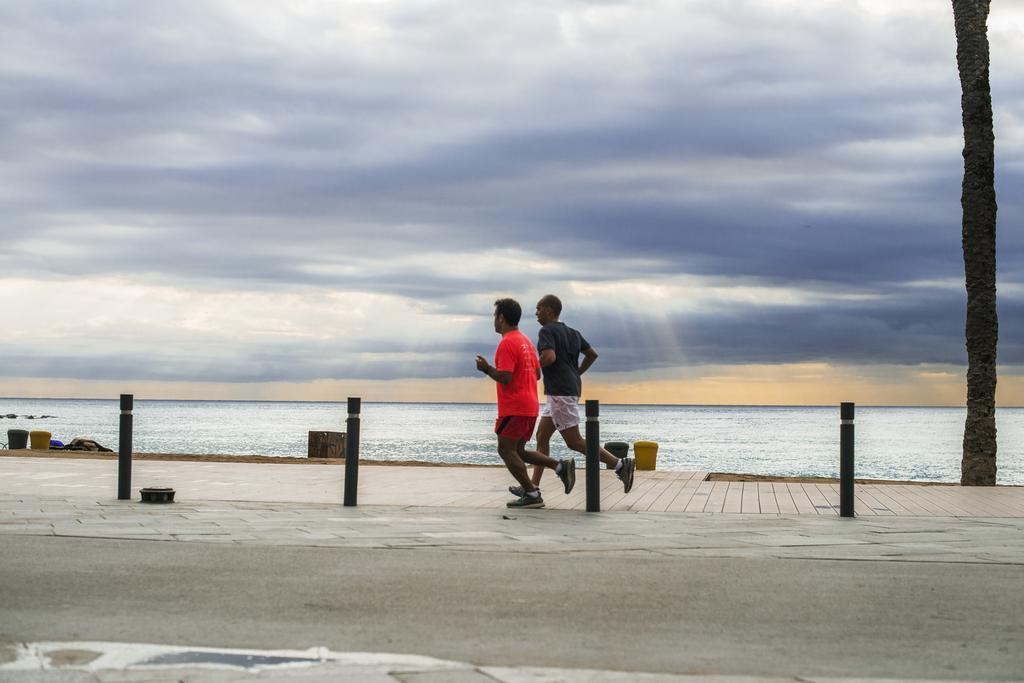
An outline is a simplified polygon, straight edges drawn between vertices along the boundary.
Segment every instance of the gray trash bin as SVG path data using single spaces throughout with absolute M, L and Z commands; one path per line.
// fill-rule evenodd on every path
M 8 441 L 8 448 L 12 450 L 21 449 L 27 449 L 28 447 L 29 432 L 27 430 L 15 429 L 11 429 L 7 431 Z

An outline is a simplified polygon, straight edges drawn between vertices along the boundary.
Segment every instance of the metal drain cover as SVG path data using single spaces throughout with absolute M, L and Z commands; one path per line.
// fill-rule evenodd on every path
M 174 503 L 175 489 L 168 487 L 148 487 L 140 489 L 142 503 Z

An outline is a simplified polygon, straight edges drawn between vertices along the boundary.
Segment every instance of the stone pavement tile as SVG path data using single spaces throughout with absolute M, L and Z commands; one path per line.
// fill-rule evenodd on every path
M 214 524 L 218 526 L 230 526 L 251 523 L 251 520 L 241 515 L 236 515 L 229 512 L 223 513 L 198 514 L 198 513 L 183 515 L 182 518 L 197 524 Z M 159 517 L 147 517 L 146 520 L 159 519 L 164 519 Z
M 26 523 L 18 525 L 5 525 L 2 530 L 2 534 L 27 535 L 56 535 L 53 526 L 47 523 L 31 524 Z
M 133 535 L 139 533 L 146 533 L 151 530 L 139 525 L 113 525 L 115 524 L 104 525 L 94 524 L 90 522 L 86 522 L 80 524 L 67 527 L 71 533 L 78 536 L 99 534 L 116 536 L 121 535 Z
M 129 539 L 135 539 L 148 536 L 166 536 L 158 530 L 141 526 L 93 526 L 89 524 L 83 524 L 66 532 L 59 532 L 54 531 L 53 536 L 72 536 L 80 538 Z
M 4 672 L 0 680 L 11 683 L 96 683 L 99 679 L 89 672 L 76 670 L 37 670 L 33 671 Z
M 971 541 L 968 539 L 952 539 L 945 542 L 930 541 L 918 543 L 910 542 L 893 542 L 885 543 L 884 547 L 891 548 L 907 554 L 919 554 L 941 552 L 948 551 L 953 548 L 958 547 L 970 547 Z
M 510 540 L 525 545 L 551 545 L 560 543 L 562 541 L 559 537 L 547 535 L 517 535 L 510 536 Z
M 95 680 L 99 683 L 214 683 L 234 683 L 238 681 L 251 681 L 258 680 L 255 676 L 244 671 L 230 670 L 216 670 L 193 668 L 163 668 L 154 667 L 145 669 L 137 668 L 122 670 L 102 670 L 95 672 Z
M 226 536 L 231 534 L 231 531 L 218 526 L 208 526 L 206 525 L 198 526 L 190 524 L 182 524 L 180 525 L 154 525 L 151 527 L 164 532 L 195 536 Z
M 783 559 L 809 559 L 832 560 L 871 561 L 896 562 L 940 562 L 947 563 L 954 562 L 964 564 L 1003 564 L 1007 562 L 991 562 L 971 553 L 956 553 L 944 552 L 934 553 L 924 552 L 920 553 L 892 552 L 876 548 L 865 547 L 861 550 L 852 552 L 848 550 L 838 549 L 827 549 L 819 552 L 816 548 L 815 553 L 801 552 L 797 549 L 781 549 L 773 556 Z M 1013 564 L 1020 564 L 1019 560 Z
M 796 683 L 804 679 L 782 677 L 692 675 L 646 673 L 531 667 L 514 668 L 508 667 L 482 667 L 478 669 L 501 683 L 694 683 Z
M 905 562 L 914 561 L 913 558 L 901 555 L 893 555 L 881 554 L 875 551 L 865 550 L 853 553 L 838 548 L 833 551 L 815 552 L 794 548 L 792 549 L 781 549 L 771 555 L 775 559 L 796 560 L 820 560 L 878 562 Z M 944 561 L 950 561 L 948 555 Z
M 456 538 L 460 540 L 481 539 L 490 540 L 499 539 L 506 540 L 510 537 L 503 533 L 493 531 L 481 530 L 453 530 L 451 531 L 440 531 L 424 532 L 423 536 L 427 538 Z
M 294 538 L 284 538 L 260 537 L 254 540 L 233 540 L 230 542 L 248 546 L 299 547 L 338 547 L 351 548 L 355 547 L 372 548 L 380 548 L 382 544 L 369 542 L 362 545 L 346 543 L 342 544 L 336 543 L 328 539 L 321 540 L 309 539 L 303 542 L 302 540 Z
M 729 547 L 746 546 L 746 544 L 740 544 L 721 541 L 717 541 L 712 537 L 693 534 L 680 534 L 675 536 L 665 537 L 660 537 L 653 539 L 648 539 L 647 546 L 655 549 L 664 548 L 678 549 L 685 548 L 691 548 L 708 547 L 712 546 L 728 548 Z
M 400 679 L 374 668 L 363 667 L 341 666 L 330 664 L 325 664 L 306 670 L 297 669 L 268 671 L 253 679 L 238 679 L 242 680 L 267 681 L 296 681 L 300 683 L 399 683 Z M 221 683 L 216 679 L 208 679 L 212 682 Z
M 18 516 L 11 519 L 5 520 L 3 526 L 12 525 L 17 525 L 18 523 L 29 524 L 33 523 L 38 524 L 45 522 L 51 526 L 56 523 L 71 524 L 77 524 L 82 517 L 79 515 L 57 515 L 51 516 L 44 513 L 37 513 L 33 515 Z
M 103 516 L 129 516 L 136 515 L 149 519 L 155 519 L 184 520 L 201 513 L 193 511 L 188 511 L 177 508 L 171 508 L 165 507 L 154 510 L 149 510 L 139 507 L 132 507 L 117 511 L 107 510 L 100 512 Z M 216 521 L 215 516 L 211 520 Z
M 119 522 L 126 525 L 133 524 L 145 525 L 160 521 L 160 517 L 155 517 L 151 515 L 118 515 L 106 514 L 96 517 L 79 512 L 78 519 L 88 519 L 94 523 L 103 523 L 110 524 Z
M 84 529 L 73 533 L 66 533 L 62 534 L 54 533 L 52 536 L 74 538 L 84 538 L 118 540 L 172 540 L 170 536 L 166 534 L 148 532 L 128 533 L 116 533 L 110 530 L 88 529 Z
M 393 673 L 394 678 L 403 683 L 495 683 L 495 677 L 473 670 L 463 670 L 461 671 L 439 671 L 412 673 Z
M 74 518 L 82 515 L 85 511 L 77 509 L 59 509 L 54 507 L 46 506 L 45 512 L 40 505 L 39 507 L 30 509 L 11 510 L 9 516 L 4 519 L 11 517 L 16 518 L 29 518 L 43 514 L 45 514 L 50 517 L 69 517 Z
M 759 545 L 771 547 L 825 545 L 853 545 L 870 544 L 870 542 L 859 538 L 839 536 L 814 536 L 798 534 L 788 535 L 778 535 L 767 533 L 758 535 L 748 535 L 744 537 L 737 537 L 737 539 L 749 545 Z
M 296 681 L 300 683 L 335 683 L 342 681 L 357 683 L 399 683 L 397 679 L 375 667 L 363 667 L 326 663 L 311 667 L 282 668 L 278 667 L 262 671 L 249 671 L 233 669 L 174 668 L 132 669 L 123 671 L 107 670 L 97 672 L 96 679 L 100 683 L 165 683 L 172 681 L 186 683 L 258 683 L 264 681 Z
M 753 558 L 774 557 L 770 550 L 763 548 L 682 548 L 678 549 L 668 548 L 659 548 L 651 551 L 652 552 L 668 556 L 707 558 Z
M 931 563 L 946 563 L 955 562 L 959 564 L 1020 564 L 1020 562 L 1009 562 L 1002 560 L 990 560 L 978 555 L 959 555 L 955 556 L 948 553 L 924 553 L 906 556 L 902 560 L 908 562 Z M 889 557 L 885 557 L 881 559 L 891 561 L 895 558 Z
M 990 564 L 1012 564 L 1016 565 L 1020 563 L 1015 554 L 1007 553 L 979 552 L 976 556 L 979 561 Z
M 114 514 L 106 516 L 100 515 L 85 515 L 79 512 L 78 517 L 80 519 L 88 519 L 90 524 L 94 526 L 117 525 L 122 526 L 126 526 L 131 522 L 126 522 L 124 517 L 118 514 Z
M 905 531 L 897 530 L 892 530 L 883 532 L 873 531 L 867 533 L 877 535 L 882 538 L 884 543 L 891 543 L 904 542 L 915 543 L 931 541 L 935 541 L 948 542 L 960 540 L 967 540 L 959 530 L 941 531 L 943 530 L 922 530 L 909 530 Z
M 722 551 L 733 549 L 753 549 L 761 552 L 766 547 L 761 544 L 752 544 L 744 542 L 738 539 L 718 538 L 714 536 L 708 536 L 692 539 L 687 542 L 678 543 L 670 541 L 662 544 L 655 544 L 645 543 L 646 539 L 638 538 L 636 542 L 643 545 L 658 549 L 665 548 L 673 548 L 677 549 L 689 547 L 711 550 L 717 549 Z
M 197 535 L 172 533 L 171 535 L 176 541 L 185 542 L 199 541 L 205 543 L 212 543 L 233 544 L 234 540 L 232 536 L 228 534 L 205 534 Z
M 332 541 L 339 538 L 338 534 L 327 531 L 307 529 L 308 528 L 299 528 L 294 531 L 304 540 L 317 540 Z
M 236 528 L 218 527 L 216 532 L 223 533 L 233 533 L 243 528 L 246 532 L 265 535 L 269 537 L 298 537 L 302 535 L 298 530 L 296 526 L 264 525 L 246 525 Z M 212 533 L 210 529 L 204 530 L 193 527 L 194 533 Z M 178 531 L 178 527 L 166 527 L 169 528 Z
M 611 546 L 607 548 L 592 549 L 589 545 L 588 547 L 570 548 L 565 551 L 559 551 L 555 549 L 550 549 L 543 548 L 538 551 L 531 549 L 526 552 L 562 552 L 583 557 L 590 554 L 603 554 L 610 551 L 614 552 L 617 557 L 650 557 L 657 554 L 659 551 L 645 548 L 623 548 L 616 546 Z M 503 550 L 502 546 L 494 549 L 498 551 Z

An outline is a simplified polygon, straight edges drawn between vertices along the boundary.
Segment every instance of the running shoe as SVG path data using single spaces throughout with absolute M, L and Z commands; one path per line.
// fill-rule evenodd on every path
M 635 459 L 627 457 L 622 459 L 622 466 L 618 472 L 617 475 L 624 485 L 624 492 L 629 493 L 633 487 L 635 466 Z
M 521 509 L 542 508 L 546 506 L 541 496 L 533 497 L 526 495 L 524 495 L 517 499 L 507 503 L 507 508 L 517 508 Z
M 521 486 L 517 485 L 513 485 L 508 487 L 509 493 L 516 497 L 521 497 L 525 495 L 525 489 Z
M 559 460 L 563 469 L 557 475 L 564 485 L 565 494 L 569 494 L 572 490 L 575 484 L 576 479 L 575 470 L 575 463 L 574 458 L 567 458 Z

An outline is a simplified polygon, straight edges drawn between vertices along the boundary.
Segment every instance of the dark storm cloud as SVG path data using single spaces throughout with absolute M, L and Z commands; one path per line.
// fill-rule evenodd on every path
M 426 370 L 421 364 L 406 365 L 385 359 L 366 360 L 353 356 L 332 354 L 321 356 L 310 355 L 298 344 L 257 353 L 242 347 L 243 355 L 236 359 L 200 360 L 192 357 L 169 354 L 157 349 L 131 355 L 73 356 L 48 357 L 32 352 L 8 356 L 18 369 L 15 375 L 59 379 L 97 380 L 115 378 L 130 380 L 176 381 L 186 377 L 194 381 L 215 382 L 254 382 L 311 381 L 319 379 L 401 379 L 413 377 L 437 378 L 470 375 L 472 355 L 460 358 L 435 355 Z
M 883 302 L 834 302 L 829 305 L 809 307 L 768 305 L 736 307 L 711 314 L 670 316 L 664 324 L 672 334 L 659 334 L 643 310 L 624 315 L 586 308 L 576 313 L 574 323 L 587 331 L 588 339 L 601 350 L 601 370 L 622 372 L 638 368 L 667 368 L 677 365 L 681 355 L 692 364 L 829 362 L 834 363 L 873 364 L 881 362 L 910 365 L 925 364 L 962 365 L 965 357 L 963 331 L 966 302 L 962 291 L 911 291 L 894 286 L 897 296 Z M 1016 294 L 1002 297 L 999 304 L 999 361 L 1005 365 L 1024 365 L 1024 297 Z
M 679 365 L 680 355 L 693 364 L 830 362 L 835 363 L 876 364 L 882 359 L 891 364 L 962 364 L 964 356 L 963 325 L 965 296 L 956 292 L 944 297 L 909 293 L 893 301 L 834 303 L 826 307 L 800 307 L 767 305 L 730 308 L 715 314 L 672 316 L 653 324 L 643 310 L 627 313 L 585 309 L 576 312 L 573 321 L 601 353 L 601 370 L 620 372 L 638 368 L 669 368 Z M 1007 297 L 1000 304 L 1000 363 L 1024 364 L 1024 299 Z
M 769 3 L 747 0 L 733 3 L 553 3 L 542 8 L 506 3 L 471 8 L 448 2 L 290 8 L 267 3 L 10 3 L 0 9 L 0 155 L 0 228 L 5 239 L 0 264 L 7 276 L 36 277 L 60 262 L 62 275 L 120 275 L 189 288 L 282 291 L 309 288 L 390 294 L 435 304 L 443 313 L 481 315 L 473 345 L 489 343 L 490 293 L 554 285 L 695 275 L 762 286 L 869 294 L 856 304 L 824 300 L 789 306 L 732 303 L 726 311 L 672 311 L 659 338 L 636 338 L 658 313 L 633 310 L 582 319 L 605 335 L 603 369 L 629 371 L 697 362 L 962 363 L 963 294 L 950 288 L 907 285 L 961 279 L 959 96 L 949 7 L 921 3 L 878 16 L 853 3 Z M 371 361 L 321 361 L 325 349 L 296 342 L 264 350 L 239 342 L 237 367 L 203 351 L 151 363 L 83 356 L 58 349 L 45 361 L 33 350 L 7 346 L 13 365 L 38 376 L 122 376 L 144 366 L 151 377 L 237 381 L 353 376 L 450 376 L 466 372 L 455 357 L 424 368 Z M 998 151 L 1002 361 L 1022 363 L 1017 322 L 1024 280 L 1024 191 L 1024 79 L 1016 69 L 1022 48 L 996 31 L 992 41 Z M 473 270 L 470 255 L 505 246 L 562 263 L 558 271 Z

